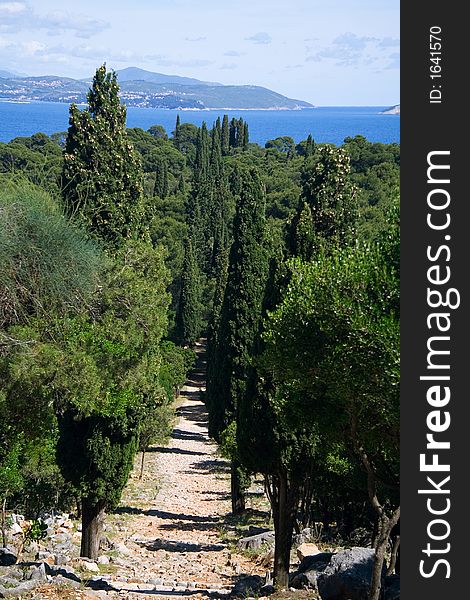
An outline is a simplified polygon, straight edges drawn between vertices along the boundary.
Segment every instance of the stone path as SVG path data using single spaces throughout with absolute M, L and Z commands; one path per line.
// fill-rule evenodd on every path
M 230 512 L 230 500 L 229 463 L 216 453 L 216 446 L 207 436 L 207 413 L 199 395 L 205 385 L 205 339 L 201 341 L 195 348 L 198 356 L 195 369 L 181 392 L 177 410 L 177 422 L 168 447 L 153 448 L 147 454 L 143 481 L 139 481 L 140 461 L 138 456 L 135 468 L 124 494 L 122 503 L 116 514 L 107 516 L 106 533 L 117 552 L 109 566 L 108 589 L 96 592 L 97 596 L 128 598 L 172 598 L 176 597 L 207 598 L 223 598 L 227 596 L 239 574 L 264 574 L 264 570 L 245 557 L 233 553 L 221 539 L 221 528 Z

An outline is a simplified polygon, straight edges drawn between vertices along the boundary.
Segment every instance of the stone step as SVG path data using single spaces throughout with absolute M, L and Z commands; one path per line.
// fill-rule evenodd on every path
M 229 595 L 233 587 L 232 585 L 226 585 L 214 582 L 190 582 L 186 581 L 182 582 L 174 581 L 156 580 L 155 583 L 142 583 L 119 581 L 113 581 L 110 585 L 118 592 L 149 592 L 168 593 L 177 591 L 181 592 L 200 593 L 217 593 L 220 595 Z

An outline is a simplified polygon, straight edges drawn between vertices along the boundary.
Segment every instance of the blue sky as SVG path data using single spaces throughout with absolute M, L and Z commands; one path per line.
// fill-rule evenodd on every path
M 391 105 L 399 102 L 399 0 L 240 0 L 228 2 L 224 0 L 84 0 L 75 3 L 55 0 L 0 0 L 0 68 L 33 75 L 51 74 L 82 78 L 90 76 L 98 65 L 106 60 L 108 66 L 117 69 L 134 66 L 153 71 L 187 76 L 228 84 L 254 84 L 264 86 L 291 97 L 309 101 L 317 105 Z

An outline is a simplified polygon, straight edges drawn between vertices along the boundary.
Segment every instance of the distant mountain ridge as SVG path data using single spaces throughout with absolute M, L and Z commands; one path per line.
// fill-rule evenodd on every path
M 134 67 L 129 67 L 124 69 L 116 71 L 119 82 L 138 81 L 145 81 L 150 83 L 163 84 L 173 83 L 183 85 L 202 85 L 221 86 L 221 83 L 207 82 L 192 78 L 174 75 L 169 75 L 160 73 L 152 72 L 142 69 Z
M 126 105 L 147 108 L 190 109 L 279 109 L 291 110 L 314 107 L 310 103 L 289 98 L 264 87 L 249 85 L 225 85 L 218 83 L 206 82 L 191 78 L 152 72 L 134 67 L 130 67 L 117 72 L 121 93 L 121 99 Z M 17 76 L 7 71 L 0 71 L 0 100 L 19 102 L 41 101 L 71 103 L 85 103 L 91 79 L 77 80 L 67 77 L 45 76 L 35 77 Z
M 0 78 L 12 79 L 20 77 L 27 77 L 27 75 L 14 72 L 0 69 Z

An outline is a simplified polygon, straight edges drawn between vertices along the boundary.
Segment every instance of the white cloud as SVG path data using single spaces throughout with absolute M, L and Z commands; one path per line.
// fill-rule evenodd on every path
M 219 68 L 222 70 L 233 70 L 237 68 L 238 66 L 237 64 L 233 63 L 225 63 Z
M 128 50 L 114 50 L 108 47 L 98 47 L 86 44 L 71 47 L 61 44 L 56 46 L 48 47 L 44 46 L 38 50 L 37 55 L 43 57 L 49 56 L 60 57 L 61 61 L 65 58 L 76 58 L 88 60 L 94 63 L 105 61 L 119 63 L 125 63 L 130 65 L 139 64 L 155 65 L 167 67 L 204 67 L 214 63 L 210 60 L 193 58 L 189 59 L 173 58 L 168 56 L 156 54 L 144 54 Z
M 16 15 L 19 13 L 25 12 L 27 10 L 27 6 L 23 3 L 19 2 L 0 2 L 0 16 L 4 17 L 6 15 Z
M 46 14 L 34 11 L 28 4 L 20 2 L 0 2 L 0 19 L 1 21 L 0 30 L 9 33 L 17 33 L 26 29 L 40 29 L 45 30 L 51 35 L 57 34 L 67 31 L 74 33 L 77 37 L 88 38 L 104 30 L 110 26 L 108 22 L 81 14 L 75 14 L 59 10 L 54 11 Z
M 381 62 L 384 68 L 392 68 L 384 65 L 389 57 L 385 50 L 400 44 L 398 39 L 388 37 L 384 38 L 379 38 L 367 36 L 360 36 L 351 32 L 347 32 L 335 38 L 330 45 L 313 52 L 312 48 L 308 48 L 307 62 L 312 62 L 333 61 L 336 66 L 347 67 L 356 67 L 360 65 L 370 65 L 376 62 Z
M 259 32 L 249 37 L 246 37 L 245 40 L 251 41 L 257 44 L 269 44 L 273 41 L 271 37 L 268 33 L 264 32 Z
M 85 15 L 75 15 L 66 13 L 62 11 L 55 11 L 37 19 L 35 26 L 44 28 L 55 33 L 66 31 L 72 31 L 78 37 L 88 38 L 104 30 L 109 27 L 109 23 L 89 17 Z
M 40 56 L 46 47 L 43 43 L 36 40 L 32 40 L 21 42 L 10 42 L 6 40 L 0 40 L 0 60 L 12 61 L 18 56 L 30 58 Z

